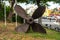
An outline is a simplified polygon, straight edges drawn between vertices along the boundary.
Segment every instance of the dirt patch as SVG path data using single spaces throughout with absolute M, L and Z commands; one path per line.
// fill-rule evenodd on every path
M 13 23 L 7 23 L 6 27 L 3 22 L 0 22 L 0 40 L 55 40 L 53 39 L 41 38 L 42 37 L 36 38 L 35 38 L 30 35 L 25 34 L 23 33 L 24 34 L 20 33 L 22 34 L 15 32 L 15 28 L 16 26 L 15 25 L 17 24 Z M 18 23 L 18 25 L 22 25 L 20 24 Z

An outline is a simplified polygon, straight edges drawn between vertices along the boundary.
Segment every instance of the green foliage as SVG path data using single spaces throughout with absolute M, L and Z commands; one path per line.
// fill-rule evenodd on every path
M 27 0 L 17 0 L 17 2 L 27 2 Z
M 0 20 L 3 20 L 4 15 L 3 17 L 3 11 L 0 11 Z
M 45 38 L 43 39 L 47 38 L 45 39 L 51 39 L 51 40 L 55 39 L 56 40 L 60 40 L 60 32 L 58 32 L 54 30 L 46 29 L 47 33 L 48 34 L 37 33 L 31 32 L 33 33 L 27 33 L 33 37 L 37 38 L 41 37 L 39 38 Z
M 4 20 L 5 19 L 4 14 L 5 16 L 4 11 L 4 6 L 2 6 L 2 10 L 0 10 L 0 21 Z M 8 15 L 10 11 L 10 7 L 8 7 L 10 6 L 6 7 L 6 18 L 8 18 Z M 21 17 L 17 16 L 17 20 L 17 22 L 22 23 L 23 23 L 23 19 Z M 16 16 L 14 15 L 13 14 L 12 21 L 13 22 L 15 22 L 16 20 Z
M 44 3 L 48 2 L 49 1 L 49 2 L 52 1 L 58 3 L 60 3 L 60 0 L 40 0 L 41 1 Z M 36 2 L 36 0 L 16 0 L 19 2 L 27 2 L 31 1 Z
M 0 3 L 1 8 L 0 13 L 0 20 L 3 20 L 4 16 L 4 5 L 1 5 Z
M 17 16 L 17 22 L 22 23 L 23 23 L 23 18 L 22 18 L 19 16 Z
M 2 9 L 0 11 L 0 22 L 2 19 L 3 21 L 5 17 L 4 16 L 5 14 L 4 13 L 5 9 L 4 11 L 4 5 L 2 5 Z M 6 16 L 8 16 L 10 9 L 10 7 L 6 7 Z
M 8 15 L 10 11 L 10 7 L 8 7 L 10 6 L 6 7 L 6 15 L 8 18 Z
M 60 0 L 40 0 L 40 5 L 45 5 L 50 6 L 46 3 L 49 2 L 53 1 L 55 3 L 59 3 L 60 5 Z M 31 3 L 35 3 L 36 5 L 36 0 L 17 0 L 17 2 L 22 2 Z
M 23 23 L 23 18 L 22 18 L 19 16 L 18 15 L 16 20 L 16 15 L 14 14 L 12 18 L 12 21 L 15 22 L 16 22 L 17 19 L 17 22 L 22 23 Z

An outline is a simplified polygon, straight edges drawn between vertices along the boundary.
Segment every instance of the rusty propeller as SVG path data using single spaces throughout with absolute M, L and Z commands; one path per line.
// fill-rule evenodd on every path
M 36 19 L 42 16 L 45 10 L 45 7 L 43 6 L 37 8 L 33 14 L 32 17 L 27 16 L 25 11 L 21 6 L 17 5 L 15 5 L 14 10 L 16 11 L 17 15 L 18 15 L 27 21 L 26 22 L 26 23 L 19 26 L 14 29 L 18 32 L 27 32 L 30 26 L 31 28 L 32 26 L 32 30 L 35 32 L 44 33 L 46 33 L 46 30 L 39 24 L 34 22 L 34 19 Z

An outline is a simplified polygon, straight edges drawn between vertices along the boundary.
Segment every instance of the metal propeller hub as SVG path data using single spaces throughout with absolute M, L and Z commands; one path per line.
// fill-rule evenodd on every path
M 34 22 L 33 18 L 31 18 L 28 20 L 27 21 L 28 24 L 32 24 Z

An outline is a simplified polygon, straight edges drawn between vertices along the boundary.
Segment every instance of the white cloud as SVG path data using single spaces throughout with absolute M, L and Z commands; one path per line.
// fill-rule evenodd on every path
M 52 9 L 60 7 L 60 5 L 57 3 L 51 2 L 47 2 L 50 6 L 47 8 Z
M 4 2 L 6 6 L 10 6 L 9 2 L 7 1 L 2 1 Z

